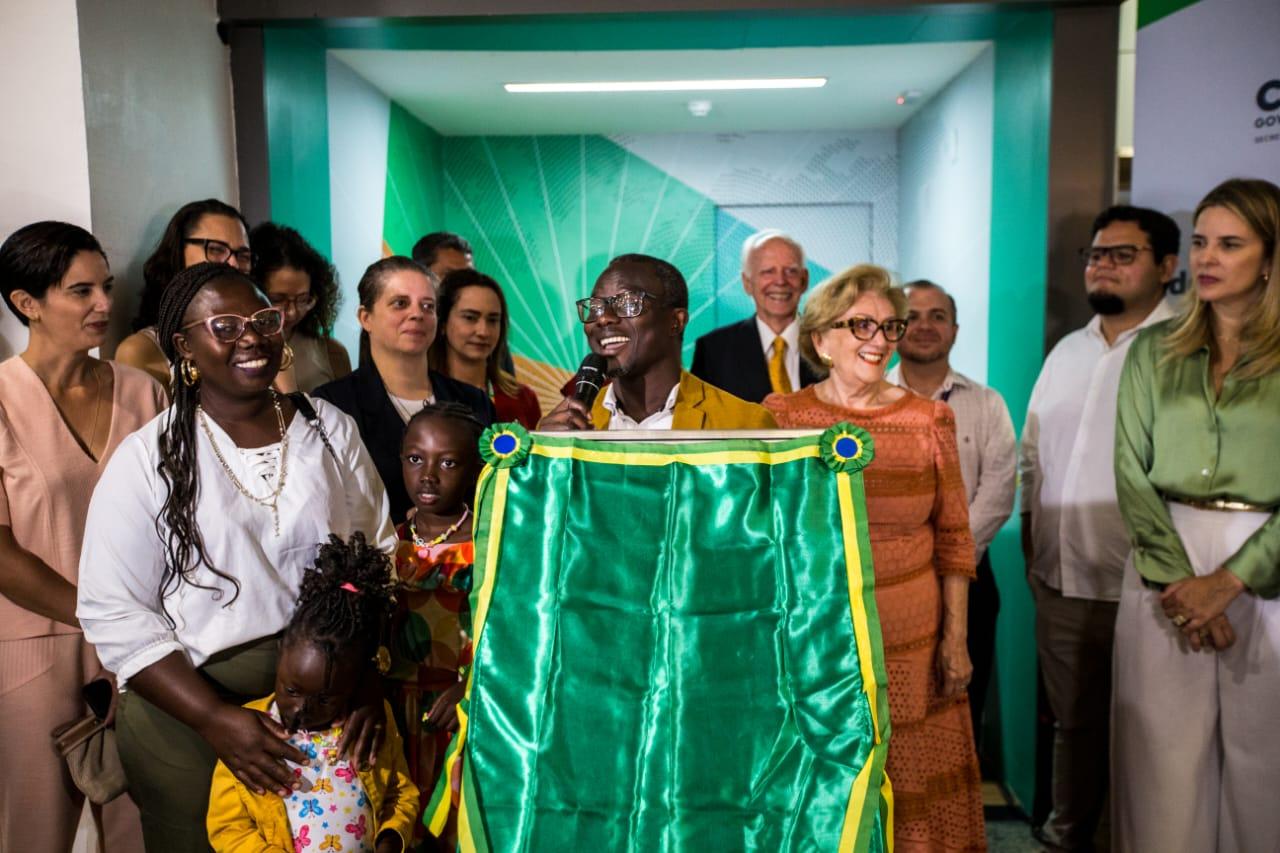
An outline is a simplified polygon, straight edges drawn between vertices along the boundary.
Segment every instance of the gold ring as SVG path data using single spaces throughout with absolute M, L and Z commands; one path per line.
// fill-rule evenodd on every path
M 1178 627 L 1182 627 L 1190 621 L 1186 615 L 1182 614 L 1178 614 L 1170 618 L 1173 624 Z

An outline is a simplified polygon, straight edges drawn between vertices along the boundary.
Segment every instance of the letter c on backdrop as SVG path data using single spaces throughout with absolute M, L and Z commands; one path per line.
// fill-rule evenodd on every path
M 1265 111 L 1272 111 L 1280 109 L 1280 79 L 1276 79 L 1264 83 L 1257 92 L 1256 101 L 1259 108 Z

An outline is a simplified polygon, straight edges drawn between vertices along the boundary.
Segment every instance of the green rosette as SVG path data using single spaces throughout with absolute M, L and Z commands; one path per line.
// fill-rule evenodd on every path
M 874 440 L 867 431 L 848 422 L 840 422 L 825 430 L 819 440 L 820 455 L 824 463 L 833 471 L 839 473 L 854 473 L 860 471 L 874 459 Z
M 494 424 L 483 432 L 479 444 L 480 453 L 485 462 L 493 468 L 508 468 L 521 465 L 529 455 L 533 440 L 529 432 L 520 423 L 511 422 Z

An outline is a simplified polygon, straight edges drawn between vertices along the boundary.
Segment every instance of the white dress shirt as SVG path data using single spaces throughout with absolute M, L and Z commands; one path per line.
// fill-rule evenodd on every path
M 800 391 L 800 355 L 798 346 L 799 336 L 799 324 L 798 319 L 794 319 L 780 334 L 786 343 L 786 350 L 784 356 L 784 365 L 791 384 L 792 391 Z M 779 336 L 757 315 L 755 319 L 765 358 L 767 364 L 773 356 L 773 348 L 775 344 L 775 339 Z
M 674 410 L 679 384 L 673 386 L 662 409 L 637 422 L 622 410 L 615 393 L 615 385 L 611 383 L 605 388 L 605 395 L 600 404 L 610 413 L 609 430 L 670 430 L 673 424 Z
M 98 483 L 90 503 L 80 564 L 77 616 L 106 669 L 116 672 L 121 689 L 133 675 L 177 650 L 185 653 L 193 666 L 200 666 L 214 653 L 282 631 L 293 613 L 303 571 L 312 565 L 320 544 L 332 533 L 344 537 L 362 530 L 370 543 L 390 553 L 397 543 L 384 487 L 350 417 L 322 400 L 312 399 L 338 459 L 330 455 L 318 433 L 299 412 L 289 425 L 285 485 L 278 499 L 279 533 L 275 532 L 272 510 L 242 495 L 227 476 L 199 422 L 195 427 L 199 497 L 195 512 L 209 559 L 218 570 L 238 580 L 239 592 L 204 566 L 194 569 L 193 579 L 210 590 L 184 582 L 168 589 L 163 602 L 175 625 L 170 626 L 158 602 L 164 565 L 167 530 L 157 533 L 157 521 L 168 490 L 156 470 L 160 460 L 158 437 L 172 410 L 164 412 L 121 442 Z M 206 420 L 226 464 L 250 493 L 267 498 L 277 482 L 259 472 L 263 460 L 241 454 L 228 434 L 210 418 Z
M 1032 572 L 1048 586 L 1071 598 L 1119 601 L 1123 568 L 1131 545 L 1118 508 L 1113 464 L 1118 387 L 1128 349 L 1139 330 L 1172 316 L 1173 310 L 1163 300 L 1140 325 L 1119 335 L 1109 347 L 1102 333 L 1100 317 L 1095 316 L 1086 326 L 1064 337 L 1048 355 L 1031 394 L 1023 434 L 1020 464 L 1023 512 L 1031 514 L 1033 553 Z
M 946 402 L 954 412 L 962 478 L 966 488 L 971 529 L 976 547 L 976 557 L 980 560 L 998 531 L 1012 513 L 1016 489 L 1017 441 L 1008 408 L 999 392 L 953 370 L 949 370 L 945 380 L 932 395 L 933 400 Z M 900 362 L 886 374 L 887 381 L 912 390 L 902 379 Z

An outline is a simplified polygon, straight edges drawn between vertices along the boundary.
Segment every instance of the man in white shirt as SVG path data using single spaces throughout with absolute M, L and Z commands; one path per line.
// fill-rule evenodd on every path
M 920 280 L 905 285 L 908 296 L 908 329 L 898 348 L 900 363 L 888 372 L 887 379 L 926 398 L 946 402 L 954 411 L 961 468 L 968 498 L 970 523 L 978 558 L 977 577 L 970 590 L 968 602 L 967 646 L 974 670 L 968 691 L 976 742 L 981 729 L 982 711 L 992 670 L 999 597 L 987 549 L 999 529 L 1012 514 L 1016 488 L 1017 442 L 1008 408 L 1000 393 L 952 369 L 948 360 L 959 330 L 954 298 L 932 281 Z
M 742 281 L 745 292 L 752 298 L 756 308 L 755 316 L 715 329 L 696 340 L 691 372 L 701 379 L 753 403 L 758 403 L 771 392 L 789 393 L 816 382 L 819 377 L 799 356 L 798 302 L 810 283 L 803 248 L 792 238 L 780 231 L 769 229 L 754 234 L 745 241 L 742 252 Z
M 1086 326 L 1064 337 L 1047 356 L 1029 401 L 1021 454 L 1023 547 L 1037 612 L 1037 639 L 1042 676 L 1055 720 L 1052 811 L 1037 837 L 1056 850 L 1091 850 L 1108 788 L 1108 740 L 1113 636 L 1123 568 L 1131 547 L 1116 504 L 1113 456 L 1118 383 L 1128 348 L 1139 330 L 1173 315 L 1163 293 L 1177 266 L 1179 231 L 1174 221 L 1157 211 L 1124 206 L 1107 209 L 1094 221 L 1092 246 L 1081 250 L 1087 298 L 1096 315 Z

